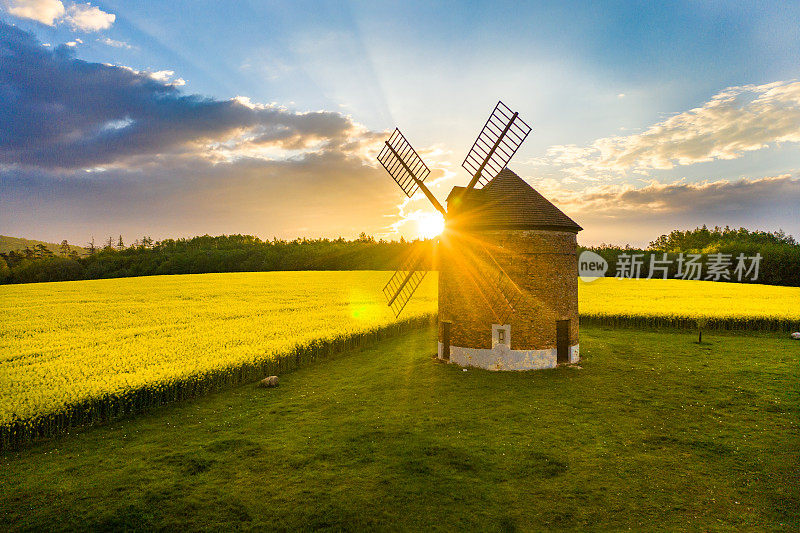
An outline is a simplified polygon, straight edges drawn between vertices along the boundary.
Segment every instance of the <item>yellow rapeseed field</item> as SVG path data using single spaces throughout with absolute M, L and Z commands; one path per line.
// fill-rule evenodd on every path
M 121 393 L 155 383 L 175 381 L 194 375 L 267 359 L 313 341 L 366 331 L 395 321 L 380 292 L 390 273 L 382 272 L 273 272 L 166 276 L 0 286 L 0 424 L 53 412 L 92 398 Z M 402 316 L 408 318 L 434 312 L 436 304 L 436 276 L 428 276 Z
M 8 445 L 23 438 L 26 432 L 41 436 L 57 433 L 73 425 L 98 421 L 253 378 L 259 364 L 322 341 L 373 332 L 396 322 L 380 293 L 389 272 L 281 272 L 184 275 L 0 286 L 0 439 Z M 619 280 L 608 278 L 579 284 L 581 317 L 655 325 L 684 325 L 697 319 L 724 321 L 723 327 L 791 323 L 800 319 L 800 288 L 673 280 Z M 431 272 L 400 318 L 422 317 L 436 313 L 436 274 Z M 241 373 L 250 364 L 249 374 Z
M 800 287 L 785 287 L 750 284 L 724 283 L 707 281 L 663 280 L 601 278 L 587 283 L 579 281 L 579 309 L 582 317 L 609 317 L 650 319 L 685 320 L 727 321 L 731 326 L 739 322 L 746 328 L 748 322 L 800 322 Z

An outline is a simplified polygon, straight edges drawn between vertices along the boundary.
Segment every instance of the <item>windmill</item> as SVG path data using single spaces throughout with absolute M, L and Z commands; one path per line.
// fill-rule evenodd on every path
M 454 187 L 448 196 L 445 209 L 424 183 L 431 171 L 398 128 L 385 142 L 378 156 L 379 161 L 409 198 L 421 191 L 445 220 L 445 229 L 438 241 L 438 303 L 438 357 L 455 363 L 497 370 L 522 370 L 553 367 L 562 363 L 573 363 L 579 361 L 577 281 L 577 233 L 583 229 L 506 166 L 532 130 L 516 112 L 498 101 L 461 165 L 471 175 L 466 187 Z M 427 274 L 427 258 L 424 249 L 415 247 L 382 289 L 394 316 L 399 316 Z
M 461 165 L 472 175 L 463 195 L 479 186 L 483 186 L 498 175 L 506 166 L 531 131 L 531 127 L 500 100 L 490 115 Z M 395 129 L 378 155 L 379 161 L 409 198 L 421 190 L 434 207 L 447 219 L 447 211 L 423 182 L 431 172 L 399 129 Z M 493 259 L 491 253 L 484 249 L 478 255 L 484 260 L 475 262 L 485 273 L 482 290 L 497 318 L 504 322 L 510 313 L 514 312 L 515 305 L 524 295 Z M 393 313 L 398 317 L 428 272 L 420 267 L 425 261 L 424 253 L 418 247 L 409 255 L 383 288 L 383 292 Z

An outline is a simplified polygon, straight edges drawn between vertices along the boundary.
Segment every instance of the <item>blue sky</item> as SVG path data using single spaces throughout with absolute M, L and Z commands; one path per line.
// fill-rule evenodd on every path
M 20 29 L 37 41 L 18 53 L 33 54 L 33 47 L 72 55 L 60 61 L 60 71 L 80 72 L 84 65 L 97 63 L 109 80 L 81 88 L 84 99 L 93 91 L 114 91 L 114 83 L 128 83 L 109 68 L 168 86 L 174 105 L 167 125 L 140 119 L 142 94 L 120 100 L 94 123 L 73 121 L 72 137 L 84 135 L 79 158 L 69 140 L 21 135 L 28 151 L 0 147 L 2 234 L 80 241 L 109 234 L 162 237 L 240 232 L 272 237 L 355 235 L 362 230 L 391 238 L 416 234 L 416 220 L 432 210 L 420 197 L 408 201 L 371 158 L 371 150 L 392 127 L 399 126 L 433 169 L 433 191 L 443 200 L 452 185 L 463 185 L 469 178 L 459 164 L 497 99 L 501 99 L 533 126 L 533 132 L 509 166 L 585 227 L 580 242 L 645 243 L 672 229 L 706 223 L 786 230 L 799 237 L 800 163 L 800 3 L 780 2 L 544 2 L 540 3 L 338 2 L 78 2 L 51 0 L 0 0 L 1 36 Z M 199 127 L 195 116 L 200 100 L 230 105 L 220 128 Z M 51 88 L 46 79 L 25 95 L 43 105 L 38 95 L 73 87 L 67 75 Z M 291 131 L 292 140 L 251 140 L 275 129 Z M 182 131 L 171 150 L 163 149 L 165 131 Z M 69 152 L 58 166 L 38 153 Z M 97 128 L 116 137 L 89 143 Z M 26 121 L 47 120 L 45 113 L 29 113 Z M 80 94 L 64 105 L 82 109 Z M 184 106 L 187 95 L 197 95 L 191 107 Z M 26 68 L 43 69 L 31 60 Z

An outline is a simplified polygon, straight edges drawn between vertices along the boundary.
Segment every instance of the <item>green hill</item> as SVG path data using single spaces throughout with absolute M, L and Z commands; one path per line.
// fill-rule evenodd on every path
M 27 247 L 33 248 L 35 245 L 42 244 L 44 245 L 55 254 L 60 254 L 61 250 L 61 246 L 60 244 L 41 241 L 0 235 L 0 253 L 8 253 L 12 251 L 23 250 Z M 87 249 L 76 245 L 70 245 L 70 249 L 75 251 L 82 255 L 87 254 Z

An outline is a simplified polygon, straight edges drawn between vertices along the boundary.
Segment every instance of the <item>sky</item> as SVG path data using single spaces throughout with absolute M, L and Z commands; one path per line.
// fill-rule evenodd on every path
M 384 140 L 398 126 L 432 171 L 427 183 L 442 203 L 452 187 L 470 181 L 461 163 L 498 99 L 517 112 L 534 129 L 508 166 L 584 227 L 578 242 L 643 245 L 674 229 L 724 225 L 800 234 L 800 3 L 796 2 L 293 2 L 120 1 L 91 3 L 56 0 L 0 0 L 0 234 L 80 244 L 122 234 L 128 242 L 147 234 L 155 239 L 240 233 L 272 238 L 355 236 L 362 232 L 389 239 L 418 237 L 436 216 L 421 192 L 409 200 L 374 159 Z

